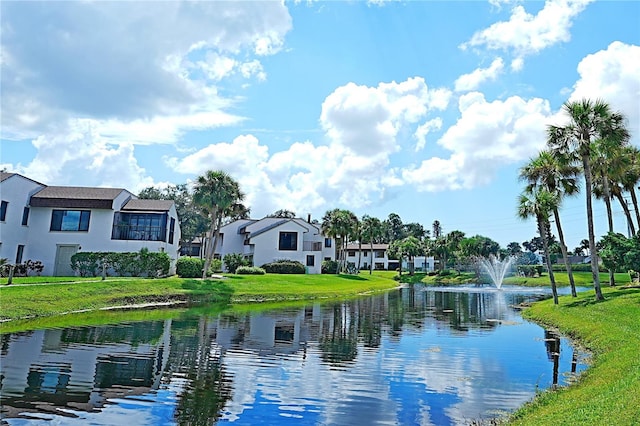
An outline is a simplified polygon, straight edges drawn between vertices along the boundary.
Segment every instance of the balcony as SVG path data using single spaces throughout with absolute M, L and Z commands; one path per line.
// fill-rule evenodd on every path
M 303 242 L 303 251 L 307 252 L 312 251 L 317 252 L 321 252 L 322 248 L 323 242 L 304 241 L 306 242 Z

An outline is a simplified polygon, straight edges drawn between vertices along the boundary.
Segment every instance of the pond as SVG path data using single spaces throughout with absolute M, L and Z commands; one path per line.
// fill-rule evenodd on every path
M 586 366 L 585 357 L 565 339 L 521 318 L 517 305 L 539 297 L 538 291 L 507 288 L 499 291 L 483 288 L 428 288 L 417 285 L 382 294 L 340 302 L 314 303 L 272 310 L 227 310 L 217 314 L 197 313 L 190 309 L 163 320 L 90 327 L 39 330 L 1 335 L 0 391 L 2 420 L 10 425 L 36 424 L 151 425 L 233 423 L 239 425 L 273 424 L 346 425 L 452 425 L 478 423 L 509 413 L 533 397 L 536 391 L 567 383 Z

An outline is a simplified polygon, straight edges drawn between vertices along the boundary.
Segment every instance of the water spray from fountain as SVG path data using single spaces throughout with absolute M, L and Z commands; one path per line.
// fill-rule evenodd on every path
M 478 259 L 478 260 L 483 268 L 488 273 L 497 289 L 501 289 L 505 274 L 510 268 L 514 257 L 511 256 L 501 260 L 492 254 L 487 258 L 482 257 Z

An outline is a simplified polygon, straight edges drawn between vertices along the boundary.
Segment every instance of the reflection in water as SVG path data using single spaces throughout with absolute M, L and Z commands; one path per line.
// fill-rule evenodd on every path
M 367 424 L 380 423 L 434 425 L 463 424 L 516 408 L 534 395 L 537 389 L 566 384 L 567 375 L 585 369 L 582 359 L 563 338 L 522 320 L 514 307 L 532 296 L 513 292 L 453 291 L 433 291 L 418 285 L 372 297 L 329 304 L 313 304 L 294 309 L 240 314 L 229 311 L 216 316 L 188 316 L 168 320 L 94 327 L 43 330 L 1 335 L 0 390 L 3 420 L 14 425 L 46 418 L 64 424 L 210 424 L 232 422 L 236 424 Z

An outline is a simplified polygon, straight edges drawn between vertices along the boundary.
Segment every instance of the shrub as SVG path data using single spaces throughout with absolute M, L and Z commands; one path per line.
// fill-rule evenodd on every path
M 204 265 L 203 259 L 192 257 L 181 257 L 177 260 L 176 267 L 176 272 L 179 277 L 184 278 L 197 278 L 202 277 L 202 273 Z
M 324 274 L 335 274 L 337 270 L 338 266 L 338 262 L 334 260 L 324 260 L 321 265 L 321 273 Z
M 222 272 L 222 260 L 214 258 L 215 259 L 212 259 L 209 271 L 210 274 L 218 272 Z
M 267 272 L 262 268 L 249 266 L 241 266 L 236 269 L 236 274 L 243 275 L 263 275 Z
M 122 253 L 112 252 L 80 252 L 73 255 L 71 259 L 71 266 L 75 273 L 81 276 L 97 276 L 101 274 L 103 266 L 121 276 L 140 276 L 153 277 L 166 276 L 169 272 L 171 261 L 169 255 L 165 252 L 150 252 L 148 249 L 144 248 L 137 252 L 126 252 Z
M 223 256 L 223 261 L 229 273 L 235 273 L 239 266 L 249 266 L 241 253 L 230 253 Z
M 305 266 L 301 263 L 297 261 L 289 260 L 281 260 L 266 264 L 261 266 L 267 273 L 290 274 L 305 274 L 306 270 Z

